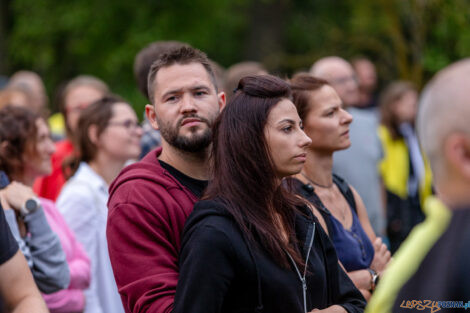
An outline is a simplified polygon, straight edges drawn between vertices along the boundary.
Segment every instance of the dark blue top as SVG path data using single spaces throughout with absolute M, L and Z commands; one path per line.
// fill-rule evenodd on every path
M 355 210 L 351 210 L 353 221 L 350 229 L 345 229 L 341 223 L 333 215 L 329 214 L 329 218 L 331 222 L 330 238 L 331 238 L 335 247 L 339 259 L 347 271 L 351 271 L 369 268 L 374 256 L 374 249 L 369 238 L 363 229 Z
M 333 243 L 339 259 L 343 265 L 347 272 L 369 268 L 374 256 L 374 248 L 369 238 L 365 232 L 361 224 L 357 215 L 354 197 L 348 184 L 340 177 L 334 175 L 333 180 L 347 201 L 352 214 L 352 224 L 350 229 L 345 229 L 339 220 L 337 220 L 324 205 L 315 192 L 313 186 L 309 184 L 304 184 L 297 179 L 293 179 L 293 186 L 296 192 L 311 202 L 319 210 L 327 225 L 329 236 Z

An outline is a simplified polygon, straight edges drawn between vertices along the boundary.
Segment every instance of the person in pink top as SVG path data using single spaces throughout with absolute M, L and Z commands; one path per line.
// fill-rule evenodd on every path
M 67 288 L 53 293 L 42 295 L 51 313 L 68 313 L 83 312 L 85 307 L 84 290 L 89 287 L 91 276 L 91 270 L 90 261 L 83 247 L 76 239 L 74 234 L 52 201 L 44 198 L 38 198 L 34 193 L 31 188 L 35 179 L 40 176 L 51 173 L 51 156 L 54 151 L 54 145 L 50 137 L 50 132 L 44 118 L 23 108 L 8 107 L 0 110 L 0 133 L 2 141 L 0 157 L 0 169 L 4 171 L 12 182 L 2 192 L 6 199 L 7 204 L 17 213 L 18 227 L 23 238 L 27 238 L 26 233 L 29 228 L 30 236 L 35 234 L 30 228 L 42 225 L 43 232 L 54 232 L 59 238 L 68 265 L 70 276 L 70 282 Z M 30 247 L 31 251 L 36 250 L 47 249 L 46 244 L 36 240 L 38 246 Z M 51 260 L 36 260 L 32 257 L 32 262 L 42 264 L 51 263 Z M 28 201 L 36 201 L 37 208 L 28 207 Z M 36 241 L 29 240 L 30 244 Z M 32 216 L 37 216 L 33 221 Z M 38 215 L 42 210 L 43 214 Z

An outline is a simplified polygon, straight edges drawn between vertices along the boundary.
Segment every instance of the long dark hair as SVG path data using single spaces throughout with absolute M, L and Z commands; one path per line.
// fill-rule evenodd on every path
M 290 243 L 295 242 L 294 218 L 297 210 L 296 206 L 304 203 L 285 190 L 276 177 L 270 151 L 264 135 L 264 131 L 268 116 L 272 108 L 282 100 L 291 98 L 291 91 L 289 84 L 279 78 L 268 75 L 248 76 L 240 80 L 235 95 L 226 106 L 214 124 L 212 162 L 214 177 L 207 188 L 204 198 L 223 202 L 237 223 L 249 242 L 265 249 L 274 259 L 280 265 L 287 268 L 289 264 L 285 251 L 291 254 L 297 264 L 302 265 L 303 261 L 300 254 L 293 245 L 285 242 L 279 229 L 279 221 L 289 236 Z

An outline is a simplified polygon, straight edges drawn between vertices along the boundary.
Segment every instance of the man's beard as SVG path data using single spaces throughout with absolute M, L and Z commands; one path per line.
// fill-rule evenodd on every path
M 211 144 L 212 140 L 212 122 L 195 114 L 191 115 L 185 116 L 180 119 L 177 124 L 176 127 L 172 127 L 169 123 L 163 123 L 160 121 L 158 121 L 161 136 L 172 146 L 182 151 L 192 153 L 196 153 L 201 152 L 207 148 Z M 203 123 L 205 123 L 208 127 L 200 134 L 191 133 L 189 136 L 183 136 L 179 135 L 179 131 L 181 127 L 182 120 L 186 118 L 197 118 Z

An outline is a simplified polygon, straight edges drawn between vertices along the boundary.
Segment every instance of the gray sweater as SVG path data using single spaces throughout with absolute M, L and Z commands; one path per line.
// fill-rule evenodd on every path
M 9 209 L 4 211 L 8 223 L 12 233 L 27 261 L 39 290 L 44 293 L 49 294 L 67 288 L 70 282 L 70 275 L 66 257 L 57 234 L 53 232 L 49 225 L 42 207 L 32 213 L 25 216 L 24 220 L 28 230 L 26 237 L 22 238 L 20 234 L 14 210 Z

